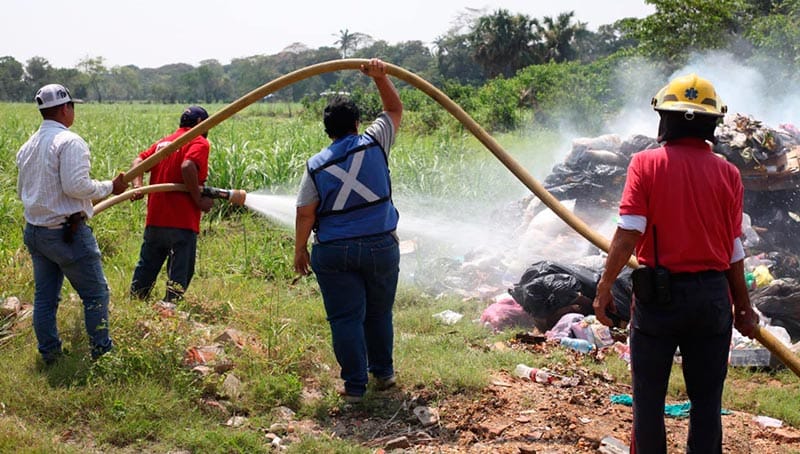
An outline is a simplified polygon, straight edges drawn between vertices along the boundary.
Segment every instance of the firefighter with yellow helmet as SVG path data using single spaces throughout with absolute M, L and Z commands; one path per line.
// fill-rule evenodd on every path
M 711 82 L 693 73 L 673 79 L 652 98 L 653 108 L 659 113 L 658 139 L 663 146 L 635 154 L 629 166 L 619 210 L 620 219 L 610 247 L 604 272 L 598 284 L 594 307 L 598 320 L 612 326 L 606 311 L 613 311 L 611 289 L 616 277 L 633 252 L 641 267 L 634 272 L 634 298 L 630 328 L 631 357 L 633 389 L 633 426 L 631 453 L 666 453 L 664 404 L 674 354 L 679 347 L 682 358 L 683 373 L 691 405 L 687 452 L 720 453 L 722 448 L 721 401 L 733 325 L 743 334 L 751 337 L 759 319 L 750 302 L 744 279 L 742 232 L 743 185 L 737 168 L 714 154 L 709 143 L 715 141 L 714 130 L 727 110 Z

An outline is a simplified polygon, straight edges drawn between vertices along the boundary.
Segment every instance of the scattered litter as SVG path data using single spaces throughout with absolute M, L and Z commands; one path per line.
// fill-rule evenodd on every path
M 630 448 L 621 441 L 612 436 L 606 436 L 601 439 L 600 446 L 598 452 L 605 454 L 630 454 Z
M 664 412 L 666 416 L 679 419 L 688 417 L 691 407 L 691 402 L 687 401 L 687 402 L 675 404 L 665 404 L 665 410 Z M 629 394 L 621 394 L 619 395 L 613 395 L 610 397 L 610 401 L 615 404 L 620 404 L 628 406 L 632 406 L 633 402 L 633 397 Z M 732 413 L 728 410 L 723 408 L 721 411 L 721 415 L 727 415 Z
M 230 418 L 229 418 L 224 425 L 230 427 L 240 427 L 244 425 L 247 421 L 247 418 L 242 416 L 234 416 Z
M 766 416 L 760 415 L 754 417 L 753 421 L 757 423 L 760 427 L 765 428 L 779 428 L 783 426 L 783 422 L 781 420 L 773 418 Z
M 580 339 L 568 337 L 565 337 L 560 340 L 560 345 L 585 354 L 593 351 L 595 347 L 594 343 L 592 343 L 584 339 Z
M 418 406 L 413 409 L 413 412 L 423 426 L 424 427 L 428 427 L 437 424 L 439 420 L 438 409 L 430 407 L 424 406 Z
M 458 322 L 464 315 L 450 310 L 446 310 L 439 313 L 433 315 L 433 317 L 440 321 L 446 325 L 452 325 Z

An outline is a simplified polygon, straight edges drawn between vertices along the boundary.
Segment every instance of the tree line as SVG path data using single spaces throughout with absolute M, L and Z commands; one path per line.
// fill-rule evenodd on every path
M 471 93 L 474 88 L 503 84 L 502 80 L 544 71 L 559 74 L 566 68 L 580 72 L 622 57 L 641 56 L 661 66 L 666 74 L 683 65 L 693 52 L 714 49 L 729 49 L 745 61 L 769 64 L 781 80 L 797 81 L 797 67 L 800 62 L 800 0 L 644 0 L 655 7 L 655 13 L 643 18 L 625 18 L 591 31 L 569 11 L 553 17 L 535 18 L 501 9 L 489 13 L 467 9 L 452 28 L 437 38 L 430 47 L 418 40 L 391 44 L 359 32 L 340 30 L 330 46 L 311 49 L 301 43 L 294 43 L 275 55 L 258 55 L 235 59 L 224 65 L 213 59 L 204 60 L 197 66 L 179 63 L 153 68 L 140 68 L 134 65 L 107 67 L 103 57 L 86 57 L 73 68 L 53 68 L 44 57 L 33 57 L 23 64 L 11 56 L 0 57 L 0 101 L 30 101 L 33 92 L 42 84 L 58 81 L 70 87 L 76 97 L 98 102 L 136 101 L 166 103 L 229 102 L 267 82 L 291 71 L 313 64 L 339 58 L 367 58 L 375 56 L 414 72 L 443 88 L 448 94 Z M 324 74 L 299 82 L 276 93 L 274 99 L 299 101 L 327 90 L 349 90 L 364 86 L 366 82 L 351 72 Z M 514 94 L 520 103 L 538 104 L 547 87 L 529 86 Z M 597 93 L 603 93 L 602 81 L 595 80 Z

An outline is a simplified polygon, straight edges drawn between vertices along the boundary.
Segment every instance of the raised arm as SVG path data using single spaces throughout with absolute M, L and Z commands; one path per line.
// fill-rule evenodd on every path
M 394 85 L 386 74 L 386 68 L 384 62 L 376 58 L 372 58 L 368 64 L 361 66 L 361 72 L 366 75 L 372 78 L 378 90 L 384 110 L 392 120 L 395 131 L 399 129 L 402 117 L 403 106 L 398 93 Z

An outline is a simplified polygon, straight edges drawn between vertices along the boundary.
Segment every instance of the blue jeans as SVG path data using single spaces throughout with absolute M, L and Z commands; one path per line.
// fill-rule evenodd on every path
M 393 362 L 393 327 L 392 312 L 398 281 L 400 256 L 398 243 L 390 233 L 362 238 L 336 241 L 312 246 L 311 265 L 318 281 L 331 330 L 334 353 L 341 368 L 341 377 L 344 381 L 345 390 L 349 395 L 360 396 L 365 393 L 368 380 L 368 372 L 379 378 L 387 378 L 394 375 Z
M 677 282 L 673 281 L 670 286 L 672 301 L 665 306 L 648 306 L 637 301 L 634 306 L 630 338 L 633 391 L 633 428 L 632 453 L 667 453 L 664 419 L 664 406 L 675 349 L 680 346 L 682 366 L 688 396 L 691 403 L 687 453 L 722 453 L 722 439 L 721 407 L 723 387 L 727 371 L 732 325 L 732 311 L 727 279 L 722 272 L 712 276 L 697 275 Z
M 113 344 L 109 334 L 108 308 L 109 298 L 109 291 L 102 267 L 100 251 L 90 227 L 82 222 L 74 234 L 72 243 L 64 243 L 62 229 L 50 229 L 26 224 L 24 232 L 24 241 L 32 257 L 35 287 L 33 318 L 33 326 L 38 342 L 38 350 L 45 361 L 51 361 L 62 353 L 62 343 L 59 336 L 56 319 L 63 282 L 65 276 L 83 301 L 85 326 L 89 339 L 92 357 L 96 358 L 113 348 Z
M 148 297 L 165 260 L 167 261 L 167 286 L 164 301 L 173 301 L 181 299 L 185 291 L 188 287 L 194 274 L 197 238 L 197 232 L 187 229 L 147 226 L 144 232 L 144 237 L 140 252 L 140 257 L 133 275 L 130 292 L 133 296 L 143 299 Z

